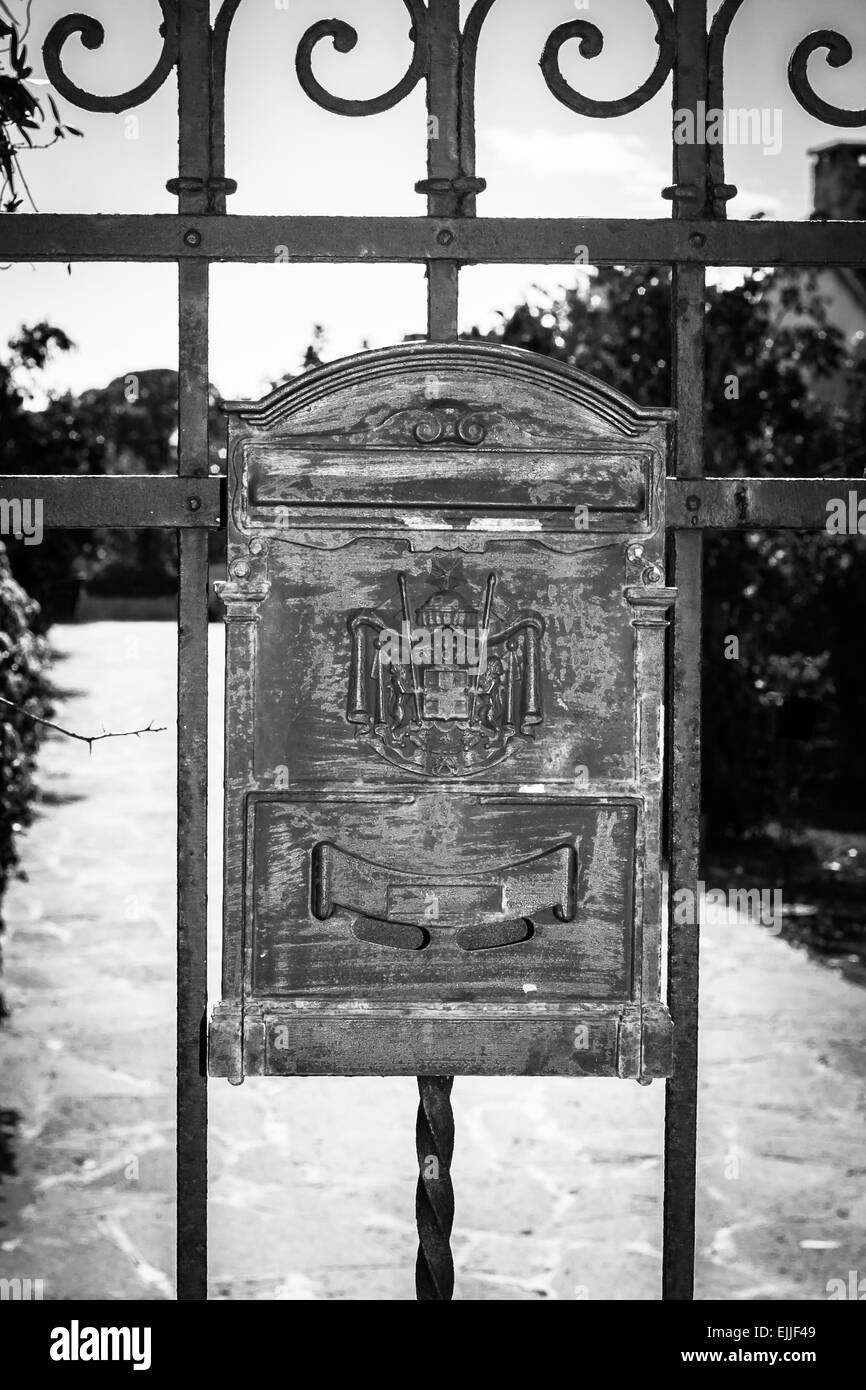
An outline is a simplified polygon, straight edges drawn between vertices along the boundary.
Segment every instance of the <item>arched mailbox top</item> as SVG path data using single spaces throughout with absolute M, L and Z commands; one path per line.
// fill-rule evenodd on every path
M 640 407 L 616 390 L 567 365 L 521 349 L 480 342 L 432 343 L 414 342 L 345 359 L 297 378 L 256 403 L 228 403 L 232 527 L 241 535 L 267 534 L 318 547 L 342 546 L 361 534 L 404 534 L 416 550 L 422 534 L 474 537 L 478 549 L 485 538 L 534 534 L 544 547 L 573 550 L 585 547 L 598 532 L 646 535 L 659 529 L 670 410 Z
M 560 433 L 563 426 L 593 434 L 638 438 L 676 418 L 673 409 L 640 406 L 612 387 L 570 365 L 518 348 L 476 341 L 451 343 L 412 342 L 354 355 L 309 372 L 282 385 L 258 401 L 224 402 L 223 411 L 256 431 L 302 433 L 357 415 L 359 431 L 380 429 L 390 409 L 409 403 L 445 401 L 478 407 L 502 418 L 491 420 L 483 442 L 506 442 L 523 428 L 524 437 Z M 445 438 L 426 440 L 415 435 L 414 443 L 445 443 Z M 470 435 L 456 442 L 481 443 Z M 369 405 L 372 413 L 366 416 L 358 408 Z

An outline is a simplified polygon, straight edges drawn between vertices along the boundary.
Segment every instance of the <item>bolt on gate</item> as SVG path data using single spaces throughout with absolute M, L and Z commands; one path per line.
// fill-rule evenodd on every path
M 660 991 L 661 863 L 667 861 L 671 894 L 698 884 L 702 532 L 708 529 L 824 529 L 828 501 L 840 488 L 866 499 L 864 479 L 708 479 L 703 476 L 704 303 L 707 266 L 864 265 L 866 246 L 859 222 L 728 222 L 723 145 L 672 140 L 671 219 L 477 218 L 474 93 L 479 41 L 494 0 L 474 0 L 461 28 L 459 0 L 408 0 L 410 62 L 403 79 L 380 97 L 352 101 L 332 94 L 314 76 L 316 46 L 326 39 L 347 54 L 359 36 L 340 19 L 313 24 L 296 51 L 297 78 L 313 103 L 348 118 L 385 111 L 427 83 L 426 215 L 415 217 L 227 216 L 225 89 L 227 43 L 241 0 L 224 0 L 211 26 L 209 0 L 160 0 L 162 52 L 153 72 L 131 91 L 102 97 L 76 86 L 63 66 L 70 39 L 98 50 L 104 27 L 80 12 L 57 21 L 44 41 L 45 72 L 62 98 L 92 112 L 119 113 L 145 102 L 177 68 L 180 136 L 176 215 L 31 215 L 0 218 L 0 257 L 6 261 L 159 261 L 179 264 L 179 476 L 2 478 L 4 486 L 43 499 L 45 526 L 176 528 L 179 542 L 178 666 L 177 1287 L 180 1300 L 206 1299 L 207 1068 L 214 1074 L 418 1074 L 418 1298 L 452 1297 L 452 1077 L 463 1072 L 666 1077 L 663 1297 L 689 1300 L 693 1293 L 699 924 L 667 926 L 667 989 Z M 215 261 L 271 262 L 279 245 L 297 262 L 423 263 L 428 277 L 428 341 L 360 355 L 309 374 L 263 399 L 229 406 L 229 479 L 207 476 L 208 278 Z M 672 266 L 672 408 L 649 412 L 584 374 L 521 351 L 457 341 L 458 271 L 470 263 L 573 263 L 578 246 L 594 266 L 652 261 Z M 589 18 L 572 19 L 552 31 L 540 59 L 551 96 L 581 116 L 609 119 L 640 108 L 673 76 L 673 111 L 723 110 L 726 40 L 744 0 L 723 0 L 709 26 L 707 0 L 646 0 L 658 24 L 651 76 L 629 95 L 605 101 L 581 95 L 560 70 L 562 47 L 574 39 L 584 60 L 600 54 L 604 35 Z M 207 533 L 228 526 L 227 695 L 234 731 L 227 744 L 223 995 L 208 1028 L 206 990 Z M 866 125 L 866 110 L 842 111 L 816 94 L 807 66 L 817 52 L 838 68 L 854 56 L 845 36 L 824 28 L 801 39 L 789 61 L 792 94 L 815 119 L 841 126 Z M 572 642 L 587 594 L 603 617 L 604 640 Z M 285 744 L 287 709 L 300 736 Z

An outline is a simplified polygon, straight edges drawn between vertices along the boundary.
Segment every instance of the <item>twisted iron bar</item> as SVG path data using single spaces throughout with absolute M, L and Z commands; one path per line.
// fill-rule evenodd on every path
M 298 46 L 295 65 L 300 84 L 309 98 L 321 107 L 334 113 L 355 117 L 381 113 L 395 106 L 409 94 L 429 70 L 429 15 L 423 0 L 403 0 L 411 21 L 409 36 L 413 44 L 413 55 L 409 67 L 401 80 L 379 97 L 367 99 L 353 99 L 338 97 L 322 86 L 312 72 L 312 52 L 321 39 L 330 37 L 336 50 L 342 53 L 352 52 L 358 41 L 358 31 L 348 23 L 338 20 L 322 20 L 311 26 L 303 35 Z
M 86 91 L 71 80 L 63 68 L 61 52 L 68 39 L 78 33 L 82 45 L 89 50 L 98 50 L 105 42 L 105 30 L 100 21 L 81 13 L 74 13 L 60 19 L 52 26 L 43 43 L 43 58 L 47 77 L 57 92 L 72 104 L 82 109 L 97 112 L 120 113 L 145 102 L 160 88 L 177 62 L 178 52 L 178 0 L 158 0 L 163 17 L 159 32 L 163 39 L 163 49 L 155 67 L 143 82 L 123 93 L 111 96 L 102 96 Z
M 606 118 L 628 114 L 646 103 L 662 88 L 672 69 L 676 50 L 676 35 L 674 15 L 669 0 L 647 0 L 657 21 L 655 40 L 659 48 L 659 54 L 652 72 L 644 83 L 627 96 L 612 100 L 600 100 L 588 97 L 574 89 L 563 76 L 559 63 L 561 49 L 567 41 L 578 38 L 580 55 L 588 60 L 598 57 L 603 50 L 604 37 L 597 25 L 586 20 L 573 20 L 558 26 L 547 40 L 540 63 L 546 84 L 554 96 L 571 110 L 587 116 Z
M 450 1242 L 454 1213 L 454 1197 L 450 1171 L 454 1142 L 454 1122 L 450 1098 L 454 1077 L 424 1076 L 417 1078 L 420 1098 L 416 1126 L 416 1149 L 419 1167 L 419 1175 L 416 1193 L 416 1219 L 419 1237 L 419 1247 L 416 1264 L 416 1293 L 418 1301 L 450 1301 L 453 1293 L 454 1271 Z

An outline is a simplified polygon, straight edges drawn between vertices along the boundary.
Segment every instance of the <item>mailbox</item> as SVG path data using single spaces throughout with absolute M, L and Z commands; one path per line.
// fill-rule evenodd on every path
M 660 996 L 662 705 L 666 615 L 675 595 L 664 579 L 664 482 L 672 411 L 644 409 L 587 375 L 520 349 L 468 343 L 415 343 L 359 355 L 301 376 L 257 402 L 228 404 L 228 579 L 219 587 L 226 615 L 226 789 L 223 995 L 209 1026 L 212 1075 L 517 1073 L 620 1076 L 646 1080 L 670 1073 L 672 1028 Z

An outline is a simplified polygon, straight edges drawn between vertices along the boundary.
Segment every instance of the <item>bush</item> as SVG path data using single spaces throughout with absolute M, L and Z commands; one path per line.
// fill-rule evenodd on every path
M 0 905 L 10 876 L 18 863 L 17 836 L 33 820 L 33 805 L 36 794 L 35 765 L 40 739 L 40 726 L 23 711 L 45 718 L 51 713 L 47 675 L 49 652 L 47 640 L 36 631 L 39 615 L 38 606 L 12 577 L 5 549 L 0 545 L 0 696 L 22 709 L 0 705 Z

